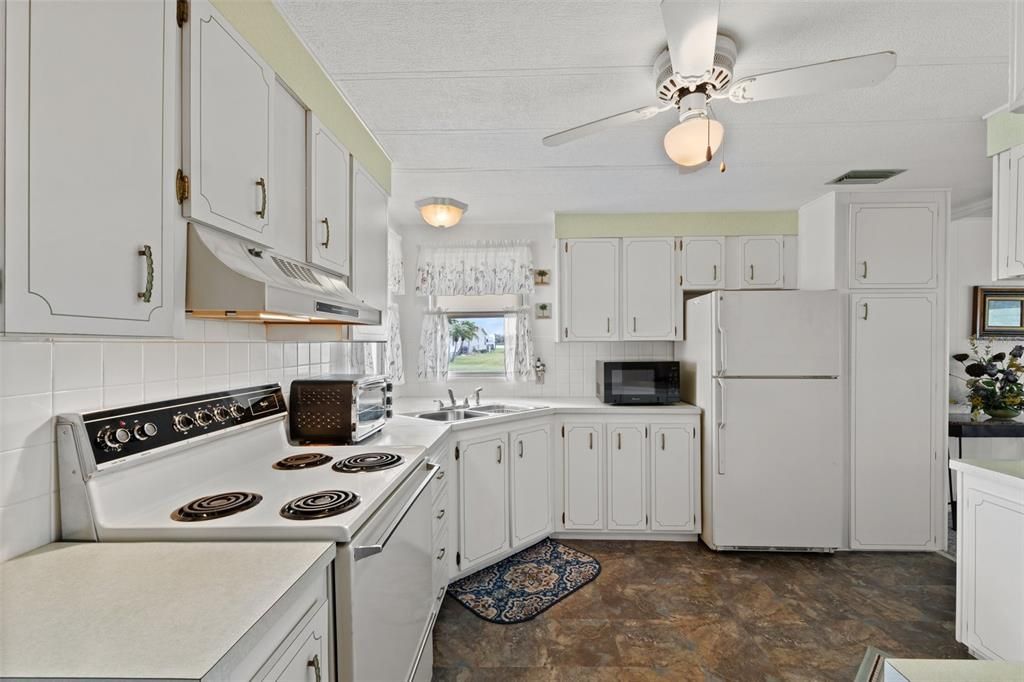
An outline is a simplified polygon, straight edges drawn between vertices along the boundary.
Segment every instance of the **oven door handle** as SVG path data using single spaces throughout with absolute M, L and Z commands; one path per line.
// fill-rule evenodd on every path
M 406 516 L 432 481 L 434 470 L 438 468 L 437 464 L 427 463 L 426 470 L 427 474 L 410 499 L 400 511 L 375 544 L 353 547 L 353 554 L 356 561 L 382 552 L 390 539 Z

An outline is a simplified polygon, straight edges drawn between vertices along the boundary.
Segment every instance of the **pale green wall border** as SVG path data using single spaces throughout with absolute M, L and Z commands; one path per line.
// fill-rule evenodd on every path
M 987 156 L 992 156 L 1024 142 L 1024 114 L 1015 114 L 1007 112 L 1003 112 L 987 118 Z
M 555 230 L 557 238 L 619 237 L 709 235 L 796 235 L 798 231 L 798 215 L 796 211 L 777 211 L 773 212 L 639 213 L 611 214 L 569 213 L 555 213 Z
M 212 4 L 253 47 L 294 93 L 338 138 L 350 152 L 384 188 L 389 194 L 391 190 L 391 162 L 348 103 L 292 30 L 290 26 L 270 0 L 211 0 Z

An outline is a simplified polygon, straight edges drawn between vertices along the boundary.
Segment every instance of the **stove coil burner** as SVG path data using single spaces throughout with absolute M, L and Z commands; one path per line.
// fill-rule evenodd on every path
M 391 468 L 400 465 L 404 459 L 399 455 L 391 453 L 366 453 L 349 457 L 333 465 L 333 469 L 338 472 L 346 473 L 369 472 L 378 471 Z
M 171 515 L 172 520 L 183 522 L 207 521 L 232 515 L 256 506 L 263 498 L 259 494 L 247 492 L 227 492 L 199 498 L 188 503 L 174 511 Z
M 316 467 L 326 464 L 332 460 L 332 457 L 323 453 L 315 452 L 308 452 L 291 455 L 284 458 L 274 464 L 273 468 L 279 470 L 295 470 Z
M 356 494 L 348 491 L 336 490 L 325 490 L 297 498 L 289 502 L 281 508 L 280 515 L 285 518 L 293 520 L 307 520 L 324 518 L 341 514 L 358 506 L 361 498 Z

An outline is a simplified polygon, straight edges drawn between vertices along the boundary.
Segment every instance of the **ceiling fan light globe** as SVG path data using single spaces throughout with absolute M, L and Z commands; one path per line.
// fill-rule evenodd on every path
M 710 147 L 712 156 L 719 150 L 724 138 L 724 126 L 718 121 L 708 119 L 702 116 L 696 116 L 687 119 L 668 131 L 664 138 L 664 146 L 666 154 L 678 165 L 686 167 L 700 166 L 708 162 L 707 151 Z

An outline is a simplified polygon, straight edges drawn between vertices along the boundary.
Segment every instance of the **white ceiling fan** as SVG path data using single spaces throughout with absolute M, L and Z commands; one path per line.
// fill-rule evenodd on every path
M 724 136 L 724 128 L 708 109 L 713 100 L 726 99 L 739 104 L 874 85 L 883 80 L 896 66 L 896 52 L 885 51 L 770 72 L 744 78 L 734 82 L 732 78 L 737 54 L 736 44 L 730 37 L 718 33 L 720 0 L 662 0 L 661 9 L 668 47 L 656 60 L 653 69 L 658 103 L 606 117 L 544 137 L 545 146 L 556 146 L 620 125 L 648 119 L 671 109 L 678 109 L 680 123 L 666 134 L 664 142 L 666 154 L 685 170 L 696 170 L 707 165 L 721 146 Z

